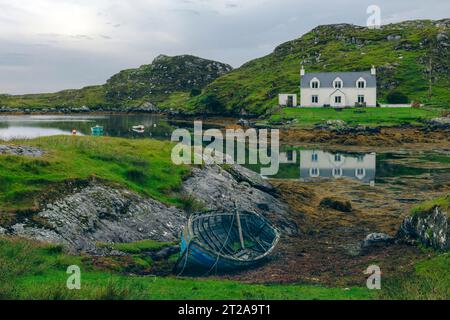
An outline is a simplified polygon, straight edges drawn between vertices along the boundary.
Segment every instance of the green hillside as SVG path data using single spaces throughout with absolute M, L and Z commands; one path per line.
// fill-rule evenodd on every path
M 105 85 L 92 86 L 77 90 L 65 90 L 58 93 L 18 95 L 0 95 L 0 107 L 10 108 L 49 109 L 79 108 L 85 106 L 93 110 L 104 109 L 125 109 L 129 107 L 139 107 L 142 103 L 147 102 L 162 108 L 166 108 L 185 103 L 190 97 L 200 94 L 202 88 L 214 80 L 232 70 L 232 67 L 226 64 L 189 55 L 176 56 L 172 57 L 160 55 L 150 64 L 134 69 L 124 70 L 110 78 Z
M 319 26 L 298 39 L 281 44 L 269 55 L 253 60 L 234 70 L 229 65 L 188 55 L 172 57 L 161 55 L 150 64 L 134 69 L 124 70 L 110 78 L 105 85 L 87 87 L 80 90 L 67 90 L 51 94 L 26 95 L 18 96 L 0 95 L 0 108 L 78 108 L 86 106 L 93 110 L 111 109 L 122 110 L 139 107 L 144 103 L 151 108 L 169 109 L 192 113 L 241 114 L 261 115 L 277 104 L 277 94 L 299 92 L 299 70 L 302 62 L 307 72 L 322 71 L 354 71 L 369 70 L 372 64 L 377 67 L 379 102 L 390 102 L 388 96 L 446 108 L 450 107 L 450 53 L 450 18 L 438 21 L 424 20 L 408 21 L 384 26 L 380 29 L 373 29 L 347 24 L 342 24 Z
M 446 107 L 450 106 L 450 57 L 449 53 L 450 41 L 450 19 L 437 21 L 419 20 L 387 25 L 378 30 L 346 24 L 320 26 L 307 33 L 300 38 L 280 45 L 269 55 L 249 62 L 213 82 L 200 95 L 189 102 L 199 110 L 219 111 L 237 114 L 262 114 L 268 109 L 277 104 L 277 94 L 299 92 L 299 73 L 302 62 L 307 72 L 328 71 L 352 71 L 369 70 L 372 64 L 377 67 L 378 73 L 379 101 L 384 102 L 388 93 L 399 92 L 407 96 L 409 100 Z M 428 91 L 431 77 L 431 97 Z

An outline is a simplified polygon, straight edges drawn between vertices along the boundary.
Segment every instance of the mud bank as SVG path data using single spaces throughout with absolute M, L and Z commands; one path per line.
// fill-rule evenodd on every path
M 282 200 L 289 204 L 291 217 L 299 227 L 299 236 L 284 238 L 271 261 L 263 267 L 225 278 L 254 283 L 313 283 L 334 286 L 365 286 L 366 276 L 363 272 L 372 264 L 379 265 L 385 278 L 411 270 L 413 263 L 429 256 L 416 246 L 397 240 L 382 245 L 367 248 L 363 245 L 367 235 L 374 233 L 382 233 L 394 238 L 405 219 L 410 213 L 412 207 L 423 201 L 450 193 L 450 173 L 431 177 L 428 173 L 418 177 L 389 178 L 385 183 L 371 187 L 352 180 L 326 180 L 312 184 L 303 183 L 298 181 L 272 180 L 271 182 L 280 192 Z M 321 205 L 322 200 L 329 197 L 351 203 L 351 210 L 337 210 L 330 207 Z
M 327 147 L 339 145 L 345 147 L 350 150 L 355 147 L 362 151 L 363 149 L 378 150 L 396 150 L 400 147 L 406 149 L 416 149 L 427 150 L 438 147 L 447 149 L 450 148 L 450 130 L 446 129 L 430 129 L 426 127 L 384 127 L 377 130 L 361 131 L 339 131 L 320 129 L 298 129 L 282 130 L 280 134 L 280 139 L 283 144 L 295 146 L 316 146 Z

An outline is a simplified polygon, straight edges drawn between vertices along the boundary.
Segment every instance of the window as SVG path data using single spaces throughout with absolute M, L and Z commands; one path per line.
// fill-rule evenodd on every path
M 363 179 L 365 175 L 365 169 L 363 168 L 360 168 L 356 169 L 356 177 L 360 179 Z
M 365 102 L 365 98 L 364 95 L 358 95 L 358 103 L 364 103 Z
M 342 99 L 341 96 L 335 96 L 335 103 L 339 103 L 337 104 L 341 103 Z
M 317 162 L 318 160 L 318 154 L 314 153 L 313 155 L 312 153 L 312 160 L 311 158 L 312 162 Z
M 357 85 L 358 88 L 365 88 L 365 84 L 366 84 L 364 80 L 358 80 Z
M 310 176 L 313 177 L 318 177 L 320 174 L 320 172 L 318 168 L 311 168 L 310 171 Z
M 288 161 L 292 161 L 293 159 L 293 151 L 291 150 L 290 149 L 287 153 L 287 159 Z
M 334 83 L 334 88 L 342 88 L 342 81 L 340 80 L 335 80 Z
M 342 158 L 340 154 L 337 154 L 334 156 L 335 162 L 341 162 L 342 160 Z
M 319 88 L 319 82 L 317 81 L 312 81 L 311 84 L 311 88 Z
M 364 155 L 358 155 L 357 158 L 358 163 L 359 162 L 363 162 L 364 160 Z
M 342 169 L 340 168 L 334 168 L 333 171 L 333 176 L 336 177 L 341 177 L 342 175 Z
M 317 95 L 313 95 L 312 98 L 312 103 L 318 103 L 319 99 L 318 101 L 318 96 Z

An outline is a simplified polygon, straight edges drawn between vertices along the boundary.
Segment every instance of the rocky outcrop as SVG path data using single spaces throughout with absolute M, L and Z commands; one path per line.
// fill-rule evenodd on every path
M 159 55 L 150 65 L 144 65 L 135 69 L 124 70 L 110 78 L 105 85 L 106 97 L 108 101 L 116 103 L 126 101 L 141 99 L 148 96 L 154 102 L 175 92 L 189 92 L 194 89 L 199 90 L 216 79 L 232 70 L 232 67 L 226 64 L 189 55 L 184 55 L 171 57 L 164 55 Z
M 176 207 L 166 205 L 153 199 L 143 197 L 133 192 L 117 187 L 110 186 L 94 181 L 90 181 L 45 204 L 37 212 L 27 216 L 5 229 L 0 228 L 0 233 L 64 245 L 69 252 L 84 252 L 96 255 L 119 254 L 106 244 L 135 242 L 146 239 L 167 242 L 178 241 L 180 232 L 186 223 L 186 213 Z M 232 166 L 229 172 L 217 165 L 207 165 L 202 168 L 192 168 L 192 175 L 182 184 L 182 193 L 195 199 L 203 204 L 205 208 L 212 209 L 234 210 L 236 204 L 240 209 L 257 212 L 267 217 L 286 235 L 296 235 L 297 225 L 289 219 L 288 207 L 274 196 L 273 187 L 257 174 L 237 165 Z M 156 254 L 163 256 L 174 253 L 175 247 Z
M 7 232 L 12 235 L 35 239 L 42 241 L 61 244 L 65 245 L 70 252 L 86 252 L 94 254 L 102 254 L 106 249 L 98 247 L 96 243 L 115 243 L 132 242 L 147 239 L 162 241 L 176 241 L 185 221 L 185 216 L 184 212 L 174 207 L 170 207 L 152 199 L 144 198 L 132 192 L 99 184 L 92 184 L 87 187 L 52 203 L 47 204 L 43 210 L 36 215 L 32 221 L 26 219 L 20 223 L 12 226 Z M 34 221 L 43 221 L 44 223 L 38 223 Z
M 414 214 L 404 220 L 398 233 L 398 237 L 405 240 L 411 240 L 418 241 L 427 246 L 433 247 L 433 248 L 446 251 L 450 250 L 450 225 L 448 212 L 439 206 L 436 206 L 425 212 Z
M 182 192 L 199 200 L 209 209 L 220 209 L 228 211 L 234 210 L 235 204 L 242 210 L 253 211 L 261 214 L 267 218 L 281 231 L 282 235 L 293 235 L 297 234 L 297 225 L 289 217 L 289 207 L 267 191 L 271 190 L 263 179 L 261 182 L 259 175 L 250 171 L 248 172 L 240 166 L 234 165 L 226 170 L 217 165 L 209 165 L 202 168 L 192 168 L 192 175 L 183 184 L 183 188 Z
M 22 156 L 39 157 L 43 155 L 44 151 L 41 149 L 36 147 L 26 146 L 3 145 L 2 145 L 0 145 L 0 155 L 13 155 Z

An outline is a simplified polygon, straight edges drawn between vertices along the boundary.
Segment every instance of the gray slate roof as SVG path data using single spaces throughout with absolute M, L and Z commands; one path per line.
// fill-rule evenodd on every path
M 370 71 L 366 71 L 362 72 L 329 72 L 307 73 L 301 77 L 301 88 L 310 88 L 310 81 L 315 77 L 320 80 L 320 88 L 333 88 L 333 82 L 338 76 L 343 82 L 343 88 L 356 87 L 356 81 L 361 77 L 365 79 L 366 81 L 367 88 L 376 87 L 376 76 L 372 75 Z

